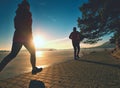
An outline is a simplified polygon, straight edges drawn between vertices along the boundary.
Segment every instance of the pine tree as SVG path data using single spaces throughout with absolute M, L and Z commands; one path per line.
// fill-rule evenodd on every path
M 80 18 L 79 16 L 78 21 L 78 26 L 84 33 L 87 37 L 87 39 L 83 42 L 87 43 L 91 43 L 90 44 L 96 43 L 101 40 L 102 40 L 102 37 L 109 34 L 113 33 L 114 35 L 111 39 L 112 43 L 114 39 L 114 43 L 116 42 L 118 43 L 116 43 L 119 48 L 120 46 L 119 47 L 120 43 L 120 15 L 120 0 L 90 0 L 86 3 L 85 3 L 79 8 L 82 13 L 82 17 Z

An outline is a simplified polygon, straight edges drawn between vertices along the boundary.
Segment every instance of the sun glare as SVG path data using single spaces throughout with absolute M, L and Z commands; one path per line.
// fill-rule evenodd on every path
M 42 57 L 43 56 L 43 52 L 41 51 L 36 51 L 36 56 L 38 57 Z
M 38 35 L 37 35 L 35 36 L 34 36 L 33 40 L 36 48 L 41 48 L 45 45 L 45 41 L 43 37 Z

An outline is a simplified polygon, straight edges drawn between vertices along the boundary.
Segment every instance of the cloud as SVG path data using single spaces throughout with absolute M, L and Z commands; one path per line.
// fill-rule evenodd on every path
M 67 37 L 63 38 L 62 38 L 48 41 L 45 46 L 45 48 L 49 48 L 60 49 L 68 49 L 73 48 L 72 43 L 72 41 Z M 100 42 L 96 44 L 85 44 L 81 42 L 80 45 L 81 48 L 86 48 L 95 47 L 101 45 L 101 43 Z
M 46 6 L 47 4 L 45 1 L 41 0 L 39 4 L 41 6 Z
M 66 37 L 64 38 L 62 38 L 49 41 L 46 43 L 46 48 L 50 48 L 61 49 L 65 49 L 72 48 L 71 45 L 71 41 Z
M 66 41 L 69 39 L 66 37 L 64 38 L 62 38 L 49 41 L 48 43 L 53 43 Z
M 48 20 L 49 18 L 52 22 L 56 22 L 57 20 L 53 17 L 52 16 L 48 16 Z

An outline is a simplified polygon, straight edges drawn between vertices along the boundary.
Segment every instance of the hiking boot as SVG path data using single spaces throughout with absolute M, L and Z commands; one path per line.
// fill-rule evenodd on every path
M 42 68 L 39 68 L 35 67 L 32 71 L 33 76 L 34 75 L 37 74 L 37 73 L 42 71 Z
M 80 58 L 78 54 L 77 57 L 78 58 Z
M 74 57 L 74 60 L 77 60 L 77 57 Z

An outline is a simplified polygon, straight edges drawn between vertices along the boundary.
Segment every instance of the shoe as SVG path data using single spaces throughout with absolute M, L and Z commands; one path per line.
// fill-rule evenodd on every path
M 77 57 L 74 57 L 74 60 L 77 60 Z
M 78 58 L 80 58 L 78 54 L 77 57 Z
M 32 71 L 33 76 L 34 75 L 37 74 L 37 73 L 42 71 L 42 68 L 39 68 L 35 67 Z

